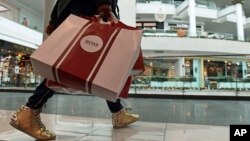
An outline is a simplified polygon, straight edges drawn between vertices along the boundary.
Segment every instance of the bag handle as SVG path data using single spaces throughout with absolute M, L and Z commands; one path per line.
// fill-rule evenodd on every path
M 112 26 L 116 26 L 119 22 L 119 20 L 115 17 L 113 13 L 111 13 L 111 19 L 113 20 L 108 21 L 104 21 L 101 17 L 100 15 L 96 15 L 91 18 L 92 20 L 101 24 L 108 24 Z
M 136 27 L 132 27 L 125 24 L 118 20 L 112 12 L 112 20 L 107 22 L 103 21 L 101 17 L 99 16 L 101 15 L 95 15 L 91 17 L 84 16 L 80 16 L 83 18 L 94 21 L 95 22 L 97 22 L 101 24 L 109 24 L 109 25 L 125 29 L 132 30 L 140 30 L 140 29 Z

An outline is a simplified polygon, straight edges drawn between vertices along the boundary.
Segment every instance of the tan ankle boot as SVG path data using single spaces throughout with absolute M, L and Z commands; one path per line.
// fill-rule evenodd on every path
M 137 114 L 131 114 L 126 111 L 128 110 L 123 109 L 118 112 L 113 114 L 112 116 L 112 120 L 113 128 L 121 128 L 125 127 L 130 124 L 133 123 L 139 119 L 139 115 Z
M 41 141 L 44 140 L 53 140 L 56 138 L 56 134 L 52 131 L 47 130 L 43 123 L 42 122 L 40 116 L 41 109 L 35 110 L 32 109 L 26 106 L 22 106 L 17 112 L 13 114 L 10 123 L 10 125 L 19 130 L 27 134 L 36 139 Z

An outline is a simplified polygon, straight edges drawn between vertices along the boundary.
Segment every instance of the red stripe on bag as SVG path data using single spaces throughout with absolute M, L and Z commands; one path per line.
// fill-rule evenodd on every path
M 92 22 L 94 23 L 89 26 L 87 26 L 86 30 L 85 30 L 81 33 L 77 39 L 77 41 L 73 43 L 72 47 L 70 47 L 68 54 L 64 55 L 63 62 L 59 63 L 57 67 L 57 69 L 59 65 L 58 74 L 59 77 L 60 75 L 60 83 L 77 90 L 81 90 L 87 92 L 88 88 L 88 82 L 85 80 L 90 80 L 86 78 L 91 78 L 91 77 L 94 72 L 94 71 L 102 57 L 100 57 L 104 54 L 104 50 L 106 50 L 112 38 L 117 30 L 116 28 L 109 25 L 101 25 L 103 24 Z M 99 50 L 95 52 L 90 52 L 83 49 L 81 43 L 83 38 L 89 36 L 97 36 L 101 38 L 103 42 L 102 48 Z
M 54 64 L 53 63 L 52 70 L 53 76 L 56 82 L 60 82 L 59 81 L 56 76 L 56 67 L 61 60 L 68 51 L 78 37 L 83 31 L 86 27 L 87 26 L 92 23 L 92 21 L 88 21 L 79 31 L 75 36 L 72 41 L 71 41 L 67 47 L 59 57 Z
M 104 61 L 108 53 L 111 48 L 111 47 L 113 44 L 113 43 L 115 40 L 118 34 L 120 33 L 121 29 L 118 29 L 112 38 L 107 48 L 104 53 L 104 54 L 101 59 L 93 74 L 90 79 L 88 83 L 88 92 L 91 93 L 92 93 L 92 83 L 95 77 Z

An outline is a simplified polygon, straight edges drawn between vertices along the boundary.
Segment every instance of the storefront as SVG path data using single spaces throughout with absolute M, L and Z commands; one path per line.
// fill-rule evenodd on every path
M 250 84 L 249 74 L 250 64 L 248 59 L 244 55 L 240 58 L 235 58 L 232 56 L 226 56 L 218 57 L 189 57 L 183 58 L 184 60 L 180 62 L 180 58 L 146 58 L 144 59 L 145 69 L 143 76 L 138 77 L 134 82 L 138 86 L 141 84 L 151 88 L 155 87 L 158 88 L 180 88 L 184 87 L 188 89 L 191 88 L 205 89 L 209 88 L 216 89 L 236 89 L 240 87 L 243 89 L 249 89 L 248 85 Z M 181 68 L 182 73 L 179 72 Z
M 39 75 L 35 75 L 33 72 L 31 63 L 29 58 L 30 54 L 34 51 L 34 49 L 19 45 L 5 41 L 1 40 L 0 41 L 0 86 L 5 87 L 30 87 L 35 86 L 39 83 L 41 82 L 41 78 Z

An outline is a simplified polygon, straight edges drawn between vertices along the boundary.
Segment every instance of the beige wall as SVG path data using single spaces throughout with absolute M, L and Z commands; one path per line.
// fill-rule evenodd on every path
M 7 8 L 8 9 L 10 10 L 0 12 L 0 17 L 3 17 L 16 22 L 19 22 L 19 19 L 20 9 L 7 1 L 8 0 L 0 0 L 0 5 L 1 5 Z
M 46 26 L 48 25 L 50 18 L 51 13 L 56 2 L 56 0 L 45 0 L 44 6 L 45 4 L 44 8 L 45 6 L 44 11 L 45 15 L 44 16 L 44 30 L 46 30 Z M 47 35 L 45 31 L 43 31 L 44 35 L 43 33 L 44 37 L 42 38 L 46 39 L 47 37 Z
M 136 25 L 136 0 L 118 0 L 118 3 L 120 11 L 120 20 L 126 24 L 130 26 L 131 26 L 135 27 Z

